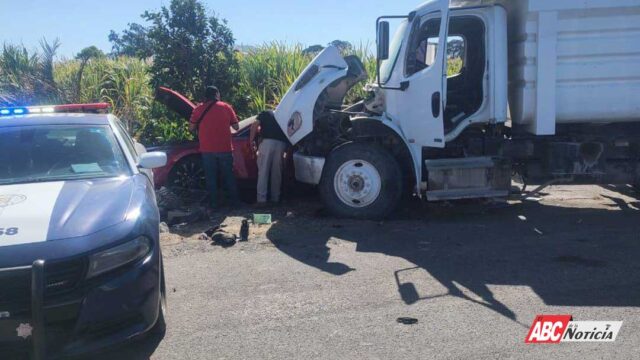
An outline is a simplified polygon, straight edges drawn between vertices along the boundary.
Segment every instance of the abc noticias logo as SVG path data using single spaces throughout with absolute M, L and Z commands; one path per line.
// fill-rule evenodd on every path
M 525 343 L 546 343 L 548 344 L 566 342 L 611 342 L 615 341 L 623 322 L 621 321 L 573 321 L 572 315 L 537 315 L 525 339 Z

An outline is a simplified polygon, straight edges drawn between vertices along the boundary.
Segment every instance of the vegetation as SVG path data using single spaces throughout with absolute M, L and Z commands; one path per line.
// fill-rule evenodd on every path
M 191 138 L 184 120 L 176 118 L 161 105 L 154 103 L 153 60 L 128 56 L 108 57 L 97 54 L 54 62 L 44 49 L 40 52 L 32 53 L 22 46 L 5 44 L 0 55 L 0 106 L 30 104 L 109 102 L 112 106 L 113 112 L 126 123 L 128 129 L 147 143 L 162 141 L 172 142 Z M 294 81 L 313 58 L 314 54 L 303 53 L 303 46 L 275 42 L 252 48 L 245 53 L 237 52 L 233 54 L 238 66 L 238 81 L 232 92 L 224 94 L 225 98 L 236 106 L 240 117 L 248 117 L 266 109 L 274 109 Z M 364 45 L 353 52 L 362 58 L 372 75 L 375 70 L 375 63 Z M 350 100 L 364 96 L 363 90 L 358 86 L 350 96 Z M 46 75 L 49 62 L 52 68 L 52 76 Z
M 141 15 L 146 24 L 132 24 L 120 35 L 112 31 L 110 37 L 115 55 L 136 56 L 142 58 L 153 57 L 153 61 L 149 65 L 149 72 L 154 86 L 166 86 L 179 92 L 190 98 L 201 99 L 206 86 L 214 84 L 227 96 L 236 94 L 235 88 L 238 81 L 238 65 L 234 50 L 234 37 L 225 20 L 208 14 L 203 3 L 198 0 L 173 0 L 168 7 L 163 5 L 157 13 L 148 11 Z
M 185 122 L 154 101 L 154 89 L 160 85 L 168 86 L 197 101 L 208 84 L 215 84 L 222 90 L 223 98 L 233 104 L 241 117 L 248 117 L 266 109 L 274 109 L 298 76 L 323 47 L 316 45 L 306 48 L 301 45 L 275 42 L 234 51 L 234 38 L 225 20 L 209 15 L 199 0 L 172 0 L 169 7 L 162 7 L 158 13 L 147 12 L 142 15 L 147 24 L 132 24 L 120 34 L 112 31 L 109 37 L 113 46 L 113 54 L 106 55 L 94 47 L 85 48 L 72 59 L 54 60 L 59 44 L 57 40 L 50 43 L 43 39 L 40 51 L 28 51 L 24 46 L 4 43 L 0 56 L 0 106 L 34 104 L 109 102 L 113 112 L 124 121 L 128 129 L 145 144 L 179 141 L 192 138 Z M 328 45 L 337 46 L 344 55 L 357 55 L 362 60 L 372 82 L 375 78 L 376 63 L 368 44 L 353 45 L 344 41 L 336 40 Z M 346 103 L 353 103 L 366 96 L 362 86 L 358 85 L 347 96 Z M 458 73 L 462 65 L 461 54 L 450 54 L 450 74 Z

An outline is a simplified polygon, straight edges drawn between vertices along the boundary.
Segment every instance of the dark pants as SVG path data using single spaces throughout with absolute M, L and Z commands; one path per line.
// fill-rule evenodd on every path
M 211 197 L 211 206 L 215 208 L 218 204 L 218 173 L 224 185 L 227 196 L 227 200 L 233 205 L 236 205 L 239 201 L 236 180 L 233 171 L 233 160 L 232 153 L 202 153 L 203 165 L 207 182 L 207 186 Z

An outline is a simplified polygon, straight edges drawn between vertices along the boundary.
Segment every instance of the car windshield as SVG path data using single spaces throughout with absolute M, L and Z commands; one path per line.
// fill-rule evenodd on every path
M 130 174 L 130 169 L 120 147 L 119 147 L 109 126 L 71 126 L 51 125 L 49 126 L 24 126 L 0 128 L 0 185 L 30 182 L 38 182 L 113 177 Z
M 399 24 L 394 36 L 390 44 L 389 48 L 389 55 L 388 59 L 382 61 L 380 65 L 380 80 L 382 84 L 387 83 L 391 75 L 397 61 L 401 48 L 401 47 L 408 23 L 406 19 Z

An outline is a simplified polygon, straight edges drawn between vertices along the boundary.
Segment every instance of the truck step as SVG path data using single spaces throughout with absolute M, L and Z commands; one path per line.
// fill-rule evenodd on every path
M 471 158 L 426 160 L 425 165 L 428 172 L 428 191 L 426 192 L 427 200 L 432 201 L 478 198 L 503 197 L 508 196 L 511 185 L 511 166 L 505 159 L 488 157 L 475 157 Z

